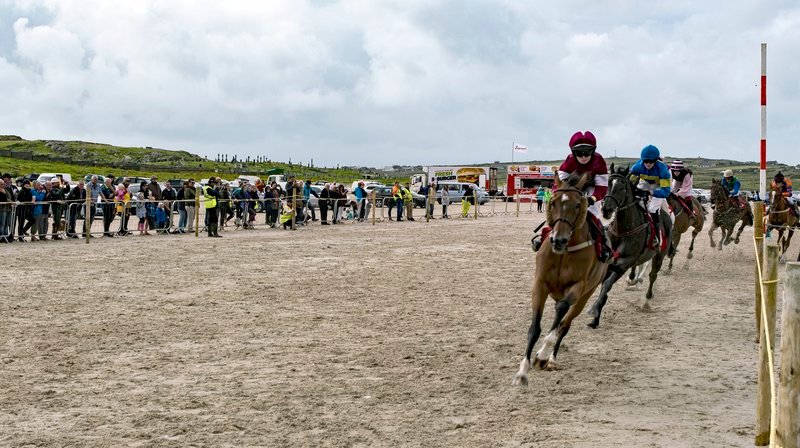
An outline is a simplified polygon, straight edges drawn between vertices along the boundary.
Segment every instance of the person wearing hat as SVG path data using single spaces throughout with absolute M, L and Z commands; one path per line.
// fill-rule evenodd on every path
M 660 210 L 664 210 L 669 214 L 666 200 L 671 192 L 671 181 L 670 170 L 660 159 L 660 151 L 655 145 L 646 145 L 641 152 L 641 159 L 634 164 L 630 171 L 631 182 L 638 183 L 636 188 L 650 195 L 647 204 L 648 211 L 651 215 L 655 229 L 654 247 L 658 247 L 661 242 Z
M 203 187 L 204 202 L 206 210 L 208 237 L 222 237 L 218 233 L 218 223 L 219 221 L 217 203 L 220 197 L 216 179 L 212 177 L 208 181 L 207 185 Z
M 116 191 L 113 186 L 113 181 L 111 177 L 106 177 L 102 186 L 100 196 L 102 199 L 103 223 L 104 237 L 114 237 L 110 229 L 112 223 L 116 215 L 116 208 L 115 203 Z
M 78 238 L 76 231 L 77 223 L 77 219 L 81 212 L 81 208 L 85 202 L 86 194 L 86 190 L 84 186 L 84 180 L 82 179 L 77 182 L 75 187 L 71 189 L 67 195 L 67 214 L 69 218 L 68 220 L 67 237 L 70 238 Z
M 599 260 L 604 263 L 611 259 L 613 253 L 611 249 L 602 224 L 600 220 L 601 216 L 600 203 L 608 192 L 608 170 L 607 165 L 602 155 L 596 151 L 597 145 L 596 137 L 590 131 L 578 132 L 573 134 L 569 141 L 570 153 L 558 169 L 558 175 L 560 180 L 564 181 L 572 175 L 583 175 L 587 173 L 592 174 L 592 182 L 587 182 L 584 192 L 588 197 L 588 208 L 587 219 L 593 240 L 600 240 L 601 250 Z M 543 239 L 534 237 L 534 250 L 538 250 Z M 542 235 L 547 235 L 549 228 L 542 232 Z
M 792 206 L 791 209 L 796 216 L 799 214 L 796 208 L 796 202 L 792 195 L 792 184 L 790 179 L 785 178 L 783 174 L 779 171 L 775 176 L 771 184 L 771 187 L 776 190 L 781 192 L 781 195 L 786 198 L 787 202 Z
M 162 190 L 157 180 L 158 180 L 157 176 L 153 175 L 150 180 L 150 182 L 147 186 L 148 193 L 146 195 L 147 203 L 146 201 L 147 219 L 150 229 L 156 229 L 155 220 L 157 205 L 162 200 Z
M 14 238 L 14 223 L 12 217 L 12 203 L 16 201 L 16 195 L 17 191 L 12 179 L 12 176 L 8 173 L 4 173 L 0 178 L 0 182 L 3 186 L 3 191 L 0 195 L 0 238 L 4 238 L 3 241 L 11 243 Z
M 692 188 L 693 190 L 693 182 L 692 171 L 684 166 L 684 163 L 680 160 L 673 160 L 670 167 L 672 178 L 672 184 L 671 191 L 675 196 L 684 208 L 690 215 L 694 215 L 695 209 Z

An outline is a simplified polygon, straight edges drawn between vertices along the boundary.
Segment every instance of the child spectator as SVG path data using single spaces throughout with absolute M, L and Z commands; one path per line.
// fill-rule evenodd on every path
M 150 235 L 148 231 L 147 213 L 145 205 L 145 193 L 141 191 L 136 195 L 136 214 L 139 220 L 138 227 L 139 232 L 140 230 L 140 235 Z

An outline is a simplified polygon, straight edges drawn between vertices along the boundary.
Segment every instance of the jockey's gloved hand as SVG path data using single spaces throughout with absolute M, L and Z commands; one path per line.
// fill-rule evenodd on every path
M 587 199 L 589 207 L 595 204 L 596 202 L 596 200 L 594 196 L 589 196 Z

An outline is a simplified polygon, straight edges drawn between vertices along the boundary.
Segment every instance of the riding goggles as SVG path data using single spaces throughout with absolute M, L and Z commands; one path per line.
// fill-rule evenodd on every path
M 572 154 L 576 157 L 589 157 L 594 153 L 594 149 L 586 148 L 587 149 L 580 148 L 582 149 L 574 149 L 572 150 Z
M 648 164 L 652 164 L 656 163 L 657 159 L 643 159 L 643 163 Z

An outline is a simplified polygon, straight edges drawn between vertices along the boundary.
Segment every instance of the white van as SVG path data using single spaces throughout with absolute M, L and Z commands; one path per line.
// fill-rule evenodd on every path
M 67 183 L 71 185 L 73 184 L 72 179 L 70 174 L 56 173 L 43 173 L 39 175 L 37 181 L 43 184 L 45 182 L 50 181 L 60 176 L 61 176 L 63 180 Z

